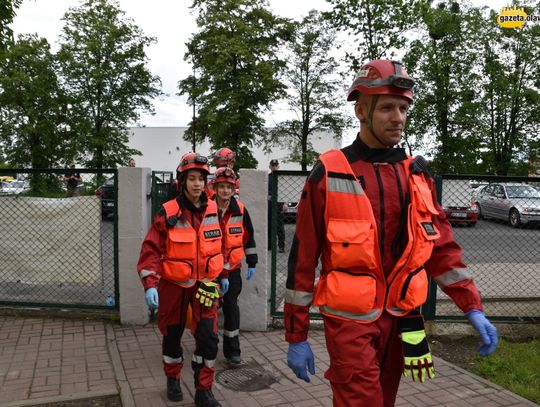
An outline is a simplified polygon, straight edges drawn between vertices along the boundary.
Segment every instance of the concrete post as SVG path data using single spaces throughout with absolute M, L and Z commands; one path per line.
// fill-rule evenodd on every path
M 241 330 L 262 331 L 267 330 L 268 321 L 269 287 L 269 278 L 270 270 L 268 265 L 267 236 L 267 188 L 268 180 L 267 173 L 263 171 L 242 169 L 241 174 L 240 200 L 244 203 L 249 212 L 253 224 L 258 257 L 258 262 L 255 275 L 250 281 L 246 280 L 247 267 L 244 260 L 242 266 L 243 287 L 239 300 L 241 318 Z
M 127 167 L 118 169 L 118 235 L 119 289 L 120 299 L 119 303 L 121 324 L 144 324 L 148 322 L 148 309 L 144 297 L 144 291 L 136 270 L 136 266 L 139 256 L 141 245 L 150 225 L 151 201 L 150 197 L 151 183 L 151 172 L 149 168 Z

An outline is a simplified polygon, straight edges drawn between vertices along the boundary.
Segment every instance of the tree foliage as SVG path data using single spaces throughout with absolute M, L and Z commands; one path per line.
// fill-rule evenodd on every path
M 198 144 L 208 138 L 214 150 L 227 145 L 237 152 L 237 165 L 246 168 L 256 167 L 257 162 L 250 150 L 255 139 L 265 136 L 264 120 L 261 115 L 262 110 L 283 94 L 284 88 L 278 76 L 284 65 L 278 54 L 280 43 L 290 35 L 291 28 L 285 19 L 275 17 L 266 7 L 268 2 L 257 0 L 194 0 L 191 7 L 198 13 L 197 24 L 200 29 L 190 40 L 185 58 L 194 64 L 196 75 L 191 75 L 179 82 L 180 94 L 188 94 L 190 102 L 197 101 L 198 113 L 195 123 L 192 122 L 186 132 L 185 138 L 191 141 L 194 127 Z
M 13 33 L 9 26 L 13 21 L 16 14 L 16 9 L 22 4 L 22 0 L 0 0 L 0 50 L 5 49 L 7 45 L 7 43 L 11 41 Z
M 345 32 L 353 37 L 357 45 L 357 49 L 347 54 L 347 58 L 351 63 L 353 70 L 359 69 L 362 64 L 370 60 L 395 57 L 396 51 L 404 47 L 407 42 L 406 33 L 415 27 L 418 20 L 419 1 L 415 0 L 327 0 L 333 7 L 333 11 L 324 14 L 336 28 Z
M 318 159 L 318 153 L 314 151 L 311 140 L 315 133 L 323 131 L 331 131 L 336 139 L 341 139 L 343 128 L 349 124 L 349 120 L 338 110 L 343 104 L 345 91 L 341 89 L 342 81 L 338 73 L 339 64 L 332 55 L 336 42 L 336 34 L 326 21 L 322 19 L 320 14 L 313 10 L 298 25 L 290 45 L 290 56 L 285 75 L 287 88 L 286 101 L 295 118 L 281 122 L 272 131 L 272 142 L 289 146 L 291 153 L 287 159 L 291 162 L 298 162 L 304 171 Z
M 65 24 L 60 40 L 60 49 L 58 57 L 66 91 L 71 98 L 73 126 L 78 135 L 78 140 L 84 153 L 79 157 L 80 161 L 90 167 L 97 168 L 114 167 L 118 164 L 125 163 L 129 157 L 141 153 L 128 147 L 127 123 L 138 121 L 141 111 L 152 111 L 151 99 L 159 95 L 159 78 L 152 75 L 147 66 L 145 47 L 153 43 L 154 39 L 144 35 L 140 28 L 124 15 L 114 0 L 86 0 L 78 7 L 70 9 L 64 16 Z
M 0 138 L 6 159 L 12 166 L 39 168 L 54 168 L 63 164 L 73 152 L 70 144 L 67 106 L 67 99 L 61 88 L 55 67 L 55 62 L 47 40 L 33 35 L 23 35 L 5 51 L 0 54 Z

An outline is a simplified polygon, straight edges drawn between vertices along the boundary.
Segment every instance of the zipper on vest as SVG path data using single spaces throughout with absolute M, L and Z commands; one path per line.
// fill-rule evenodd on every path
M 373 163 L 375 171 L 379 189 L 380 209 L 379 242 L 379 248 L 381 256 L 381 260 L 384 256 L 384 240 L 385 236 L 384 219 L 385 215 L 384 198 L 384 193 L 382 180 L 379 169 L 379 163 Z
M 402 288 L 400 296 L 400 300 L 404 299 L 406 295 L 408 287 L 412 278 L 420 272 L 425 268 L 423 264 L 422 266 L 418 268 L 412 272 L 408 275 Z

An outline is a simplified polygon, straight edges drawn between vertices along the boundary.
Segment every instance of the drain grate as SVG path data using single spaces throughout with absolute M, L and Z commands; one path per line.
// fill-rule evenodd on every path
M 217 382 L 229 389 L 237 391 L 250 392 L 269 388 L 273 383 L 277 383 L 279 380 L 274 374 L 266 369 L 257 362 L 256 361 L 252 361 L 238 368 L 228 369 L 217 373 L 216 378 Z

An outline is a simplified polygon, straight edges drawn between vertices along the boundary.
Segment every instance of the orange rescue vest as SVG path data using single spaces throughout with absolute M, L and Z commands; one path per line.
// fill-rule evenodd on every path
M 187 221 L 182 221 L 181 210 L 175 198 L 163 204 L 166 214 L 168 229 L 165 255 L 161 257 L 162 264 L 161 277 L 167 280 L 185 287 L 192 287 L 197 281 L 208 282 L 216 279 L 223 270 L 223 256 L 221 252 L 222 244 L 222 235 L 218 219 L 217 206 L 214 201 L 208 200 L 208 204 L 202 219 L 198 233 Z
M 244 236 L 243 218 L 244 214 L 244 206 L 241 202 L 237 200 L 237 203 L 240 211 L 239 214 L 231 214 L 228 221 L 225 225 L 225 230 L 223 230 L 223 254 L 225 263 L 224 268 L 228 270 L 234 270 L 239 267 L 244 256 L 243 236 Z
M 384 275 L 378 243 L 378 230 L 371 205 L 347 160 L 340 150 L 331 150 L 319 157 L 326 170 L 326 205 L 325 212 L 326 236 L 322 252 L 322 265 L 323 269 L 316 291 L 314 302 L 323 314 L 337 318 L 354 320 L 360 322 L 371 322 L 377 319 L 384 309 L 396 316 L 403 316 L 426 301 L 428 284 L 424 263 L 430 258 L 435 241 L 440 235 L 432 221 L 432 216 L 438 214 L 429 186 L 422 174 L 412 174 L 409 168 L 412 161 L 412 156 L 404 162 L 406 175 L 408 179 L 410 201 L 407 210 L 407 224 L 408 242 L 401 256 L 388 276 Z

